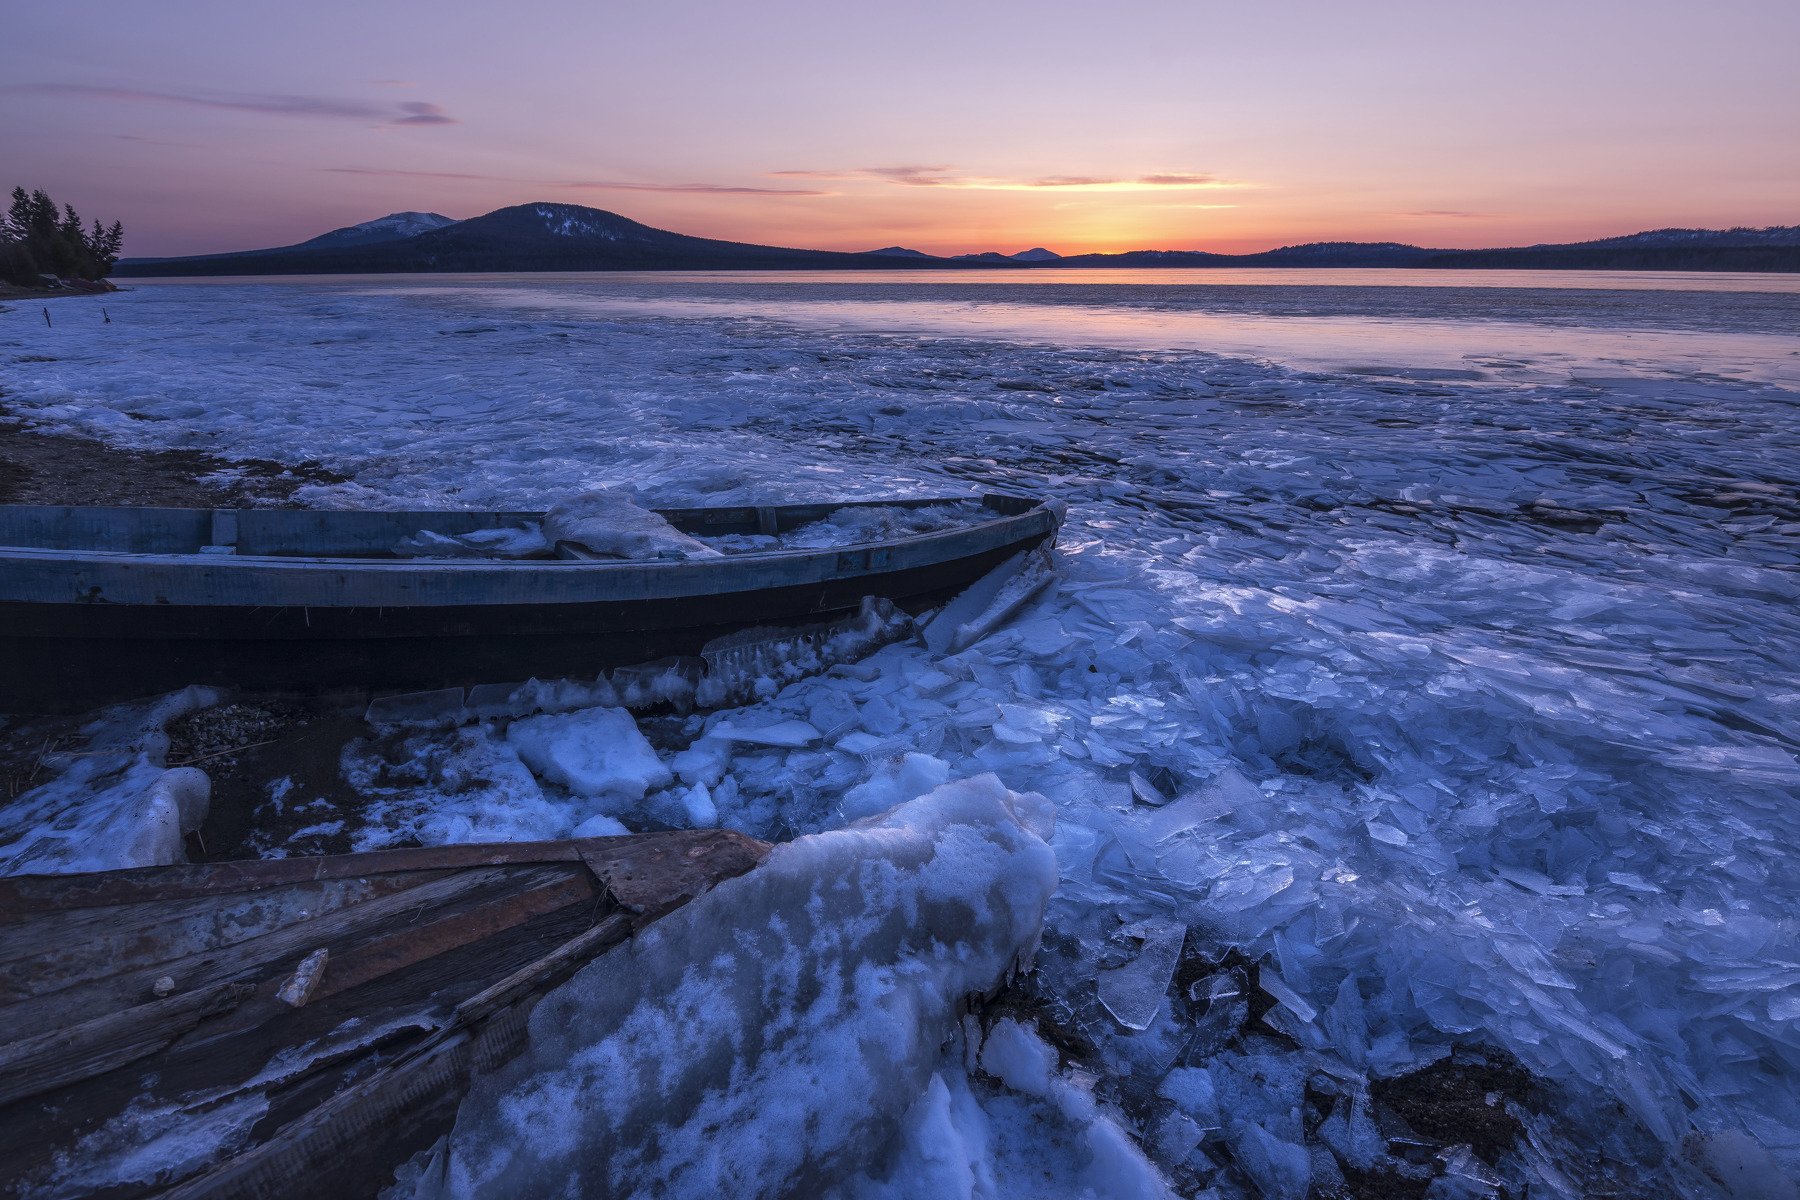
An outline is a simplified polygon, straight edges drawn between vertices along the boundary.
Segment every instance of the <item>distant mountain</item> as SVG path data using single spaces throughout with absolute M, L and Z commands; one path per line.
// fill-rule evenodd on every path
M 1489 250 L 1434 252 L 1433 260 L 1420 265 L 1474 268 L 1784 272 L 1800 271 L 1800 225 L 1759 228 L 1735 228 L 1726 230 L 1664 229 L 1578 243 Z
M 611 212 L 576 205 L 541 202 L 513 206 L 411 235 L 368 244 L 305 244 L 272 250 L 157 260 L 126 260 L 115 275 L 198 275 L 438 272 L 779 269 L 892 269 L 896 267 L 950 266 L 947 260 L 925 256 L 838 252 L 764 246 L 693 237 L 647 226 Z
M 238 251 L 187 258 L 123 258 L 114 273 L 126 275 L 154 275 L 164 272 L 146 269 L 149 264 L 185 263 L 201 264 L 321 250 L 345 249 L 401 240 L 455 224 L 454 219 L 435 213 L 406 211 L 393 213 L 370 221 L 337 229 L 297 244 L 256 250 Z M 197 270 L 192 273 L 248 274 L 264 272 L 245 269 Z M 287 273 L 282 270 L 265 273 Z
M 1535 247 L 1533 249 L 1589 247 L 1751 248 L 1770 246 L 1800 246 L 1800 226 L 1778 226 L 1762 228 L 1738 227 L 1726 230 L 1669 228 L 1573 244 L 1566 247 Z
M 436 213 L 406 211 L 394 213 L 369 221 L 335 230 L 290 247 L 279 248 L 285 250 L 297 250 L 359 246 L 403 239 L 456 224 L 454 219 Z
M 293 246 L 182 258 L 122 260 L 115 276 L 519 271 L 870 269 L 921 268 L 963 269 L 1057 267 L 1209 268 L 1213 267 L 1602 269 L 1607 270 L 1800 271 L 1800 226 L 1722 230 L 1658 230 L 1582 243 L 1487 250 L 1432 249 L 1397 243 L 1326 242 L 1289 246 L 1246 255 L 1167 249 L 1061 256 L 1040 246 L 1008 256 L 994 251 L 943 258 L 896 246 L 856 253 L 765 246 L 694 237 L 650 227 L 608 211 L 567 204 L 530 202 L 459 222 L 435 213 L 403 212 L 334 231 Z
M 1249 254 L 1229 255 L 1198 251 L 1147 251 L 1069 256 L 1058 261 L 1058 267 L 1257 267 L 1477 269 L 1547 269 L 1800 272 L 1800 227 L 1775 227 L 1758 230 L 1662 230 L 1582 243 L 1485 250 L 1433 249 L 1398 243 L 1323 242 L 1289 246 Z

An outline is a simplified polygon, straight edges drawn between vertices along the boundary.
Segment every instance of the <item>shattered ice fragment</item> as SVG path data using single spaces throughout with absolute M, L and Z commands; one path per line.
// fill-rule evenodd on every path
M 1203 1067 L 1180 1067 L 1168 1072 L 1158 1087 L 1158 1094 L 1173 1102 L 1180 1111 L 1192 1119 L 1203 1129 L 1219 1129 L 1221 1119 L 1215 1087 L 1209 1071 Z
M 1262 990 L 1304 1022 L 1312 1022 L 1317 1015 L 1317 1010 L 1289 986 L 1279 974 L 1266 965 L 1258 974 L 1258 984 Z
M 1154 917 L 1126 927 L 1122 933 L 1142 940 L 1137 957 L 1123 966 L 1098 972 L 1098 991 L 1101 1002 L 1115 1019 L 1127 1029 L 1144 1030 L 1150 1026 L 1164 1000 L 1185 940 L 1186 928 L 1181 923 Z
M 1409 840 L 1407 834 L 1396 827 L 1379 821 L 1369 820 L 1364 823 L 1369 834 L 1375 841 L 1394 846 L 1406 846 Z
M 1170 798 L 1154 784 L 1134 770 L 1129 775 L 1129 783 L 1134 796 L 1140 803 L 1155 807 L 1159 807 L 1168 803 Z
M 1196 1122 L 1182 1113 L 1170 1111 L 1158 1124 L 1152 1135 L 1151 1145 L 1156 1159 L 1165 1165 L 1176 1166 L 1184 1163 L 1202 1141 L 1204 1132 Z
M 1037 549 L 1022 552 L 1003 563 L 949 602 L 921 631 L 927 647 L 936 654 L 954 654 L 976 643 L 1008 620 L 1050 583 L 1053 575 L 1048 556 Z
M 1291 865 L 1278 861 L 1235 865 L 1230 872 L 1219 879 L 1208 894 L 1208 901 L 1212 906 L 1226 911 L 1239 912 L 1255 907 L 1292 886 L 1295 877 Z
M 845 735 L 836 741 L 836 748 L 846 753 L 862 756 L 879 752 L 889 746 L 889 740 L 861 730 L 856 730 Z
M 821 738 L 820 730 L 808 722 L 799 720 L 788 720 L 754 728 L 741 728 L 725 722 L 710 730 L 708 736 L 728 742 L 786 748 L 796 748 L 810 745 Z
M 460 719 L 464 713 L 465 693 L 461 687 L 379 697 L 371 701 L 366 710 L 365 719 L 372 725 L 432 724 Z

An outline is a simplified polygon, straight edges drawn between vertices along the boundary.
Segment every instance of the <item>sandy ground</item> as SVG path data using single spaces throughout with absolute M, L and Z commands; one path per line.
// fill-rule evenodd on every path
M 98 282 L 74 281 L 65 286 L 56 288 L 27 288 L 0 281 L 0 301 L 16 301 L 100 296 L 122 290 L 107 281 Z
M 311 463 L 292 467 L 267 460 L 229 460 L 195 451 L 136 451 L 120 449 L 89 439 L 34 432 L 9 412 L 0 397 L 0 504 L 33 504 L 207 507 L 258 507 L 288 505 L 294 492 L 308 482 L 338 482 L 343 478 Z

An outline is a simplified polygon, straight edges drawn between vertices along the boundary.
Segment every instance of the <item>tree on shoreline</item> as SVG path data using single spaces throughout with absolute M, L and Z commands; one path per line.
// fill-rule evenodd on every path
M 42 189 L 28 193 L 21 186 L 13 189 L 10 206 L 0 217 L 0 280 L 26 287 L 39 286 L 43 273 L 65 278 L 103 280 L 115 265 L 123 244 L 123 226 L 115 221 L 109 229 L 94 219 L 90 229 L 84 230 L 81 217 L 71 205 L 58 206 Z

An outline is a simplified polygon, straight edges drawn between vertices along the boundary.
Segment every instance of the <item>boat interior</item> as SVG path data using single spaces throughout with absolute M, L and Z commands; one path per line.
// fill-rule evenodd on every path
M 395 558 L 394 545 L 422 531 L 451 536 L 542 521 L 543 512 L 307 510 L 287 509 L 206 509 L 0 505 L 0 546 L 76 551 L 148 554 L 234 553 L 241 556 L 364 558 Z M 915 507 L 967 501 L 973 497 L 934 497 L 841 503 L 656 510 L 678 530 L 692 535 L 778 534 L 852 507 Z M 997 518 L 1028 512 L 1042 502 L 1029 498 L 990 494 L 979 499 Z

